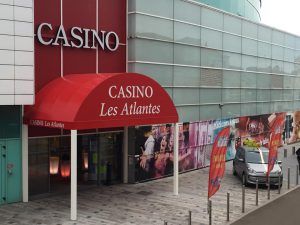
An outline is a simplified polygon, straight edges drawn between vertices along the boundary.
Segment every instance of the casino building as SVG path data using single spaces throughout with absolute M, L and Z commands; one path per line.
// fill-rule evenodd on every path
M 49 193 L 71 192 L 71 218 L 76 219 L 77 188 L 84 188 L 93 185 L 116 185 L 120 183 L 135 183 L 174 175 L 174 194 L 178 193 L 178 173 L 185 172 L 209 166 L 211 148 L 215 137 L 223 127 L 231 126 L 232 132 L 226 158 L 230 161 L 234 156 L 236 147 L 246 138 L 251 138 L 263 145 L 268 145 L 269 131 L 277 116 L 284 115 L 286 120 L 282 143 L 298 142 L 298 128 L 300 101 L 300 37 L 259 23 L 261 0 L 200 1 L 182 0 L 91 0 L 87 1 L 75 0 L 1 0 L 0 5 L 0 164 L 0 204 L 24 201 Z

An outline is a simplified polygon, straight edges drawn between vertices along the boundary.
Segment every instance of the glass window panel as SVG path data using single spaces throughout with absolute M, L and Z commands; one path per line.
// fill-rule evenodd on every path
M 223 50 L 226 51 L 231 51 L 239 53 L 241 53 L 241 37 L 229 34 L 224 33 L 223 36 Z
M 294 36 L 290 34 L 285 33 L 285 46 L 292 48 L 295 48 L 296 46 L 295 40 L 295 36 Z
M 293 100 L 293 90 L 283 90 L 283 100 Z
M 272 69 L 272 63 L 270 59 L 264 58 L 258 58 L 258 60 L 257 71 L 262 72 L 264 72 L 271 73 Z
M 284 59 L 285 61 L 294 62 L 295 57 L 294 54 L 294 50 L 286 48 L 284 48 Z
M 240 72 L 225 70 L 223 72 L 223 87 L 240 87 L 241 83 L 239 82 L 241 82 L 240 77 L 241 77 Z
M 195 4 L 190 4 L 189 2 L 179 1 L 175 1 L 174 10 L 174 18 L 181 21 L 184 21 L 197 24 L 199 25 L 200 24 L 200 20 L 201 10 L 200 6 L 196 6 Z M 151 5 L 151 1 L 147 0 L 148 1 Z M 168 3 L 170 1 L 164 1 Z
M 179 120 L 182 121 L 199 121 L 200 109 L 200 107 L 198 106 L 186 106 L 182 107 L 177 107 L 177 111 L 179 116 Z
M 300 100 L 300 90 L 294 90 L 294 100 Z
M 256 57 L 257 53 L 257 47 L 258 49 L 257 41 L 251 39 L 243 38 L 242 41 L 242 53 L 244 54 L 255 55 Z
M 252 38 L 257 39 L 258 33 L 258 29 L 257 24 L 252 23 L 245 20 L 243 20 L 242 25 L 242 32 L 243 36 Z
M 254 73 L 250 73 L 242 72 L 241 75 L 241 87 L 254 88 L 256 88 L 256 74 Z
M 21 107 L 19 106 L 3 106 L 3 104 L 0 108 L 0 116 L 1 114 L 0 121 L 0 139 L 17 138 L 21 138 L 21 124 L 22 126 L 21 117 Z
M 134 63 L 130 63 L 128 66 L 128 71 L 130 72 L 134 72 L 144 74 L 152 78 L 160 84 L 160 85 L 165 86 L 172 86 L 173 84 L 173 71 L 172 66 L 160 65 L 150 64 Z
M 242 58 L 242 68 L 243 70 L 252 71 L 256 71 L 257 69 L 257 57 L 243 55 Z
M 280 45 L 284 45 L 284 33 L 280 31 L 273 29 L 272 36 L 272 43 L 274 43 Z
M 200 120 L 210 120 L 212 119 L 221 118 L 221 107 L 220 109 L 219 105 L 203 105 L 205 106 L 200 106 Z
M 270 107 L 270 103 L 257 103 L 257 112 L 258 116 L 260 114 L 267 114 L 271 112 Z
M 202 7 L 201 12 L 201 21 L 202 25 L 213 28 L 217 29 L 222 30 L 223 26 L 223 14 L 219 12 L 206 8 Z
M 249 103 L 245 104 L 241 104 L 241 115 L 255 115 L 257 114 L 256 103 Z
M 227 52 L 223 52 L 223 66 L 224 68 L 233 69 L 237 69 L 237 70 L 241 69 L 241 54 Z
M 300 37 L 296 37 L 296 49 L 300 49 Z
M 285 90 L 287 88 L 293 88 L 294 86 L 294 77 L 286 76 L 284 76 L 284 86 Z
M 167 63 L 173 63 L 173 43 L 169 43 L 157 41 L 140 39 L 133 39 L 135 40 L 130 39 L 128 44 L 129 48 L 129 52 L 128 57 L 129 55 L 129 61 L 141 61 Z
M 174 85 L 177 86 L 200 86 L 200 68 L 181 67 L 175 66 L 174 69 Z
M 256 101 L 257 97 L 257 90 L 255 89 L 241 89 L 241 102 L 249 102 Z
M 214 48 L 218 49 L 222 49 L 222 33 L 217 31 L 204 28 L 202 28 L 201 31 L 201 46 L 206 47 Z
M 283 61 L 272 60 L 272 72 L 275 73 L 283 73 Z
M 258 29 L 258 39 L 264 41 L 271 43 L 272 39 L 272 29 L 268 27 L 263 26 L 259 26 Z
M 227 102 L 233 103 L 242 101 L 241 100 L 241 94 L 240 89 L 223 89 L 222 94 L 222 102 L 225 103 L 229 103 Z
M 168 1 L 154 0 L 148 1 L 150 0 L 137 0 L 136 2 L 135 0 L 136 7 L 135 7 L 138 12 L 142 12 L 165 17 L 169 18 L 173 18 L 173 1 Z
M 222 51 L 214 50 L 209 49 L 201 48 L 201 66 L 212 67 L 222 68 Z
M 284 111 L 284 109 L 282 103 L 283 102 L 272 102 L 271 104 L 271 108 L 272 112 L 280 112 Z
M 224 14 L 224 31 L 230 32 L 232 33 L 239 34 L 240 36 L 241 32 L 241 26 L 242 28 L 241 23 L 242 25 L 241 19 Z
M 164 88 L 165 90 L 168 94 L 173 101 L 173 88 Z
M 271 58 L 272 51 L 271 44 L 266 43 L 262 42 L 258 42 L 258 56 L 261 57 Z
M 284 73 L 287 74 L 293 74 L 294 72 L 294 64 L 293 63 L 285 62 L 284 63 Z
M 271 90 L 271 99 L 272 101 L 277 100 L 283 100 L 283 90 Z
M 257 74 L 257 88 L 270 88 L 271 86 L 271 75 L 267 74 Z
M 298 75 L 300 75 L 300 64 L 294 64 L 295 69 L 293 73 L 293 74 Z
M 298 110 L 300 107 L 300 101 L 294 101 L 294 110 Z
M 175 104 L 175 105 L 180 104 L 199 104 L 199 89 L 197 88 L 173 88 L 173 100 Z
M 271 75 L 271 87 L 274 88 L 283 88 L 283 76 L 279 75 Z
M 135 20 L 136 22 L 135 35 L 157 39 L 168 40 L 173 40 L 173 22 L 169 20 L 142 15 L 135 14 L 136 18 Z
M 299 63 L 300 63 L 300 50 L 295 50 L 294 53 L 294 62 Z
M 222 101 L 221 93 L 221 89 L 213 89 L 201 88 L 200 91 L 200 102 L 201 104 L 210 103 L 221 103 Z
M 268 103 L 271 99 L 271 91 L 269 89 L 265 90 L 261 89 L 257 89 L 257 101 L 268 101 Z
M 300 77 L 294 77 L 294 87 L 298 89 L 299 87 L 300 89 Z
M 241 115 L 241 108 L 240 104 L 225 104 L 222 108 L 222 115 L 223 119 L 225 117 L 236 117 Z
M 182 23 L 176 22 L 174 24 L 174 40 L 177 42 L 187 43 L 189 44 L 200 45 L 200 27 Z
M 272 59 L 281 60 L 283 60 L 283 48 L 279 46 L 273 45 L 272 46 Z
M 175 44 L 174 47 L 174 60 L 175 64 L 188 65 L 193 65 L 200 66 L 200 48 L 198 47 L 183 45 L 179 44 Z

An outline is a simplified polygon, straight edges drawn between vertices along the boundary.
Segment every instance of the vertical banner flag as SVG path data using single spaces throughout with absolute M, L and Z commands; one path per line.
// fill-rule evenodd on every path
M 280 144 L 281 140 L 281 135 L 282 127 L 284 120 L 283 115 L 278 115 L 271 129 L 269 147 L 268 166 L 267 172 L 267 176 L 268 178 L 269 174 L 273 169 L 275 163 L 277 159 L 277 149 Z
M 210 164 L 209 178 L 208 191 L 208 199 L 217 192 L 220 186 L 221 179 L 222 179 L 224 174 L 225 168 L 225 163 L 227 147 L 229 137 L 230 133 L 230 126 L 223 128 L 219 133 L 217 137 L 214 142 L 211 155 Z

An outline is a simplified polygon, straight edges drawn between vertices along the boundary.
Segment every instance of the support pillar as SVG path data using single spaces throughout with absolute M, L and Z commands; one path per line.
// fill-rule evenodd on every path
M 77 220 L 77 130 L 71 130 L 71 220 Z
M 174 172 L 173 189 L 174 195 L 178 195 L 179 177 L 179 160 L 178 162 L 179 154 L 178 148 L 179 142 L 179 127 L 178 123 L 175 124 L 174 135 L 174 154 L 173 160 L 174 166 Z
M 124 127 L 123 144 L 123 183 L 128 183 L 128 127 Z
M 24 124 L 22 126 L 22 197 L 23 202 L 28 202 L 28 125 Z

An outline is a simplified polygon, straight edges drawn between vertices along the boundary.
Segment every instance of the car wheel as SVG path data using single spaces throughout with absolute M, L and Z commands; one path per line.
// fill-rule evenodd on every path
M 242 184 L 246 186 L 248 185 L 248 183 L 245 173 L 243 173 L 242 176 Z

